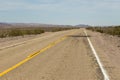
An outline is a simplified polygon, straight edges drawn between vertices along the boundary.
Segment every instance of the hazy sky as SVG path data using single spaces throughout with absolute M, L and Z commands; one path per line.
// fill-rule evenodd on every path
M 0 0 L 0 22 L 19 22 L 36 23 L 40 23 L 57 24 L 69 24 L 74 25 L 81 24 L 98 25 L 120 25 L 120 0 Z

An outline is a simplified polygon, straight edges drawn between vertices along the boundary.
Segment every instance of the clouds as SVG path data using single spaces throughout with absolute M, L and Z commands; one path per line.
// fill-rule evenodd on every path
M 86 8 L 90 9 L 109 8 L 107 9 L 114 8 L 112 9 L 120 8 L 120 1 L 118 0 L 3 0 L 2 2 L 1 0 L 0 7 L 0 11 L 3 10 L 10 10 L 23 9 L 28 10 L 26 9 L 31 10 L 29 9 L 34 10 L 35 8 L 35 10 L 39 9 L 37 10 L 46 9 L 50 9 L 61 8 L 65 9 L 64 8 L 68 9 L 73 8 L 85 9 L 83 8 L 88 9 Z
M 30 0 L 26 1 L 22 0 L 10 0 L 12 1 L 8 0 L 3 0 L 5 1 L 1 1 L 0 6 L 0 11 L 4 11 L 17 10 L 21 9 L 26 10 L 35 10 L 48 9 L 53 7 L 57 7 L 57 6 L 60 2 L 61 1 L 53 0 Z
M 73 24 L 74 22 L 74 24 L 79 22 L 93 24 L 95 21 L 96 25 L 98 23 L 102 23 L 108 21 L 107 24 L 110 21 L 111 24 L 110 18 L 112 20 L 114 20 L 114 22 L 118 22 L 117 21 L 113 19 L 120 17 L 119 15 L 120 13 L 120 0 L 0 0 L 0 17 L 1 21 L 3 20 L 7 20 L 8 17 L 10 19 L 8 20 L 12 20 L 14 16 L 14 20 L 15 22 L 15 18 L 14 15 L 21 16 L 17 19 L 20 21 L 21 21 L 20 17 L 22 16 L 23 17 L 22 21 L 23 21 L 24 17 L 26 22 L 28 17 L 31 22 L 33 19 L 33 17 L 35 22 L 37 20 L 39 22 L 41 20 L 45 22 L 53 22 L 60 23 L 58 22 L 65 23 L 69 23 L 69 22 Z M 5 19 L 4 17 L 6 16 L 7 16 Z M 1 17 L 1 16 L 5 16 L 3 17 Z M 7 12 L 8 14 L 5 13 Z M 7 15 L 10 14 L 12 15 Z
M 1 0 L 0 5 L 0 11 L 11 11 L 15 10 L 13 11 L 18 10 L 38 10 L 55 11 L 55 10 L 58 11 L 67 11 L 65 10 L 69 11 L 74 10 L 72 11 L 77 11 L 79 10 L 92 12 L 92 11 L 94 12 L 100 10 L 111 10 L 111 9 L 115 10 L 119 10 L 120 8 L 120 0 Z

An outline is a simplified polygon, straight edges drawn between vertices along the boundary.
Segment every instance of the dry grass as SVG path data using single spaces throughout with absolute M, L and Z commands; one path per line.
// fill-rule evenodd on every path
M 112 27 L 92 27 L 86 28 L 93 31 L 97 31 L 97 32 L 109 34 L 115 36 L 116 35 L 120 37 L 120 26 L 116 26 Z
M 73 29 L 73 27 L 22 27 L 20 28 L 16 27 L 13 27 L 9 28 L 0 28 L 0 38 L 9 37 L 19 36 L 30 35 L 35 35 L 40 34 L 46 32 L 53 32 L 65 30 Z
M 35 34 L 39 34 L 44 33 L 44 30 L 43 30 L 39 28 L 30 29 L 20 28 L 6 28 L 4 29 L 0 29 L 0 38 L 8 37 L 21 36 Z

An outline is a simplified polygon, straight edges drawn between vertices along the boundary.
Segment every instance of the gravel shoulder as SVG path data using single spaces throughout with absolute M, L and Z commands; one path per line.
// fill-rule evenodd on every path
M 38 38 L 43 37 L 49 34 L 52 34 L 52 32 L 46 32 L 41 34 L 35 35 L 28 35 L 22 36 L 12 37 L 0 38 L 0 50 L 1 50 L 12 47 L 16 46 L 21 45 L 33 39 L 37 39 Z
M 101 33 L 89 31 L 87 30 L 88 33 L 91 37 L 90 38 L 99 56 L 101 60 L 104 65 L 104 66 L 107 70 L 108 74 L 109 75 L 111 80 L 120 80 L 120 37 L 113 36 L 105 34 L 101 34 Z

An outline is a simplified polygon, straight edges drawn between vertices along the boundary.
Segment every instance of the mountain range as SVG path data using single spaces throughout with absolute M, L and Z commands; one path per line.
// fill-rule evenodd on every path
M 5 28 L 18 27 L 88 27 L 88 25 L 81 24 L 73 26 L 71 25 L 59 25 L 47 24 L 33 23 L 6 23 L 0 22 L 0 28 Z

